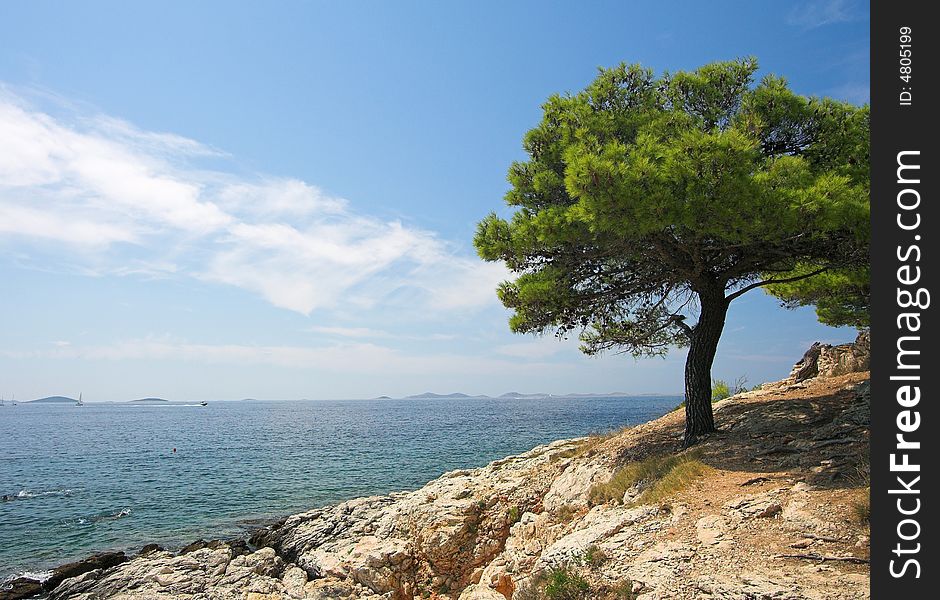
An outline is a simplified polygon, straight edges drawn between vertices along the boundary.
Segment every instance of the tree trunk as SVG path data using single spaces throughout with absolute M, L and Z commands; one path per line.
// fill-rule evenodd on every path
M 711 401 L 712 386 L 711 377 L 711 370 L 717 347 L 724 325 L 729 302 L 724 297 L 723 290 L 706 293 L 699 293 L 701 312 L 698 322 L 692 331 L 685 367 L 685 411 L 686 419 L 684 448 L 696 444 L 699 436 L 716 431 Z

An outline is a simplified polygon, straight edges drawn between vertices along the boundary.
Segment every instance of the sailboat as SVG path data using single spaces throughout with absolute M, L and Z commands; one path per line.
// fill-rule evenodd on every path
M 82 394 L 80 391 L 80 396 L 76 403 L 76 406 L 84 406 L 84 404 L 82 398 Z
M 12 404 L 13 407 L 17 406 L 17 402 L 15 400 L 15 394 L 13 394 L 11 398 Z

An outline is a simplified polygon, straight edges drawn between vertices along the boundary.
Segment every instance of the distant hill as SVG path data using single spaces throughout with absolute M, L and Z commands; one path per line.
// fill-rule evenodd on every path
M 138 399 L 129 401 L 129 403 L 166 403 L 170 401 L 165 399 L 159 398 L 142 398 Z
M 499 396 L 499 398 L 504 399 L 527 399 L 546 398 L 551 396 L 551 394 L 545 393 L 533 393 L 527 394 L 516 392 L 508 392 Z
M 372 399 L 377 400 L 385 400 L 392 399 L 391 397 L 386 395 L 383 395 Z
M 473 398 L 470 395 L 462 393 L 440 394 L 430 392 L 426 392 L 418 395 L 407 396 L 406 399 L 435 399 L 458 398 Z
M 597 393 L 577 393 L 561 394 L 539 393 L 522 393 L 513 391 L 502 394 L 495 398 L 505 400 L 524 400 L 555 399 L 581 399 L 635 397 L 646 396 L 654 397 L 659 396 L 675 396 L 682 395 L 677 393 L 671 394 L 634 394 L 623 392 Z M 408 396 L 403 399 L 494 399 L 494 397 L 486 395 L 470 395 L 462 393 L 441 394 L 430 392 Z M 374 399 L 390 399 L 387 395 Z
M 558 397 L 575 399 L 580 398 L 612 398 L 636 396 L 638 394 L 630 394 L 622 392 L 612 392 L 610 393 L 571 393 L 558 396 Z
M 31 401 L 27 401 L 27 403 L 71 403 L 73 404 L 77 402 L 75 399 L 67 397 L 61 396 L 51 396 L 48 397 L 37 399 Z

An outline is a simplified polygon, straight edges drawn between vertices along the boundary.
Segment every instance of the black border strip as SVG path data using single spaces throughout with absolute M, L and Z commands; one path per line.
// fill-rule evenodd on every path
M 937 318 L 928 298 L 935 289 L 940 262 L 935 251 L 936 225 L 934 204 L 940 201 L 936 193 L 938 139 L 933 115 L 940 109 L 932 80 L 937 75 L 939 23 L 928 14 L 929 3 L 877 0 L 871 10 L 872 172 L 872 436 L 871 443 L 872 497 L 871 558 L 872 598 L 937 598 L 939 571 L 936 547 L 940 542 L 937 524 L 939 483 L 936 467 L 940 429 L 938 402 Z M 898 168 L 899 160 L 911 168 Z M 900 449 L 898 435 L 904 435 Z

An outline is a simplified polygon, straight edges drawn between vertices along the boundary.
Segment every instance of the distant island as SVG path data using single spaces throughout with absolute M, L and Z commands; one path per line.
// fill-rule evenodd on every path
M 463 393 L 439 394 L 431 392 L 424 392 L 426 393 L 408 396 L 404 399 L 438 399 L 453 398 L 462 399 L 471 398 L 472 396 Z M 476 397 L 482 398 L 486 396 L 477 396 Z
M 471 395 L 459 392 L 444 394 L 426 392 L 419 394 L 407 396 L 401 399 L 411 400 L 416 399 L 512 399 L 571 399 L 608 398 L 650 396 L 679 396 L 681 393 L 643 394 L 634 394 L 623 392 L 595 393 L 571 393 L 561 394 L 508 392 L 496 397 L 485 395 Z M 381 396 L 374 399 L 392 399 L 388 396 Z
M 472 395 L 460 392 L 443 394 L 430 392 L 401 397 L 395 397 L 384 395 L 372 398 L 372 400 L 441 400 L 454 399 L 477 400 L 527 400 L 550 399 L 579 399 L 633 397 L 670 396 L 678 396 L 682 393 L 634 394 L 623 392 L 597 393 L 568 393 L 564 394 L 507 392 L 498 396 L 480 395 Z M 52 396 L 23 402 L 27 403 L 58 404 L 75 404 L 78 400 L 65 396 Z M 122 402 L 126 404 L 168 404 L 172 401 L 163 398 L 153 397 L 148 397 Z M 252 398 L 244 398 L 242 402 L 258 400 Z
M 553 395 L 546 393 L 534 393 L 526 394 L 513 391 L 514 392 L 508 392 L 500 395 L 499 398 L 504 399 L 518 399 L 541 398 L 547 398 Z
M 75 399 L 63 396 L 51 396 L 28 401 L 25 403 L 69 403 L 73 404 L 78 401 Z

